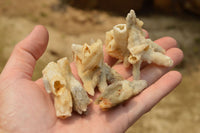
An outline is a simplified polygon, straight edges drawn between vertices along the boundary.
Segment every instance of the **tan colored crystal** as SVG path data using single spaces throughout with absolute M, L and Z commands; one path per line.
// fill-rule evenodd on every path
M 146 81 L 145 80 L 141 80 L 133 81 L 121 80 L 123 81 L 119 81 L 115 82 L 106 88 L 105 87 L 105 91 L 96 99 L 96 103 L 100 105 L 100 108 L 105 109 L 110 108 L 119 104 L 130 98 L 135 95 L 136 95 L 142 91 L 147 85 Z
M 126 24 L 119 24 L 113 27 L 113 30 L 107 32 L 106 35 L 106 50 L 110 56 L 111 56 L 123 61 L 126 67 L 130 65 L 131 63 L 133 66 L 133 75 L 136 80 L 140 79 L 140 67 L 141 63 L 145 61 L 149 63 L 154 63 L 158 65 L 169 67 L 173 65 L 173 61 L 168 56 L 164 55 L 165 51 L 164 49 L 155 43 L 150 39 L 145 39 L 145 34 L 142 29 L 143 23 L 142 21 L 137 18 L 136 19 L 135 11 L 131 10 L 126 19 Z
M 80 114 L 87 111 L 87 107 L 90 103 L 91 101 L 88 96 L 86 92 L 83 88 L 80 82 L 76 80 L 72 73 L 71 74 L 71 69 L 67 58 L 66 57 L 57 61 L 57 63 L 53 62 L 51 62 L 47 65 L 43 71 L 43 79 L 45 87 L 48 93 L 53 93 L 54 99 L 54 105 L 56 110 L 56 114 L 58 117 L 65 118 L 71 116 L 72 108 L 72 104 L 74 109 L 74 110 L 78 112 Z
M 51 62 L 44 68 L 43 73 L 43 77 L 44 85 L 48 93 L 53 93 L 54 100 L 54 104 L 56 112 L 56 115 L 61 118 L 65 118 L 71 116 L 72 108 L 72 97 L 69 88 L 68 84 L 66 82 L 65 78 L 62 76 L 61 71 L 57 63 L 53 62 Z
M 58 66 L 59 65 L 61 72 L 67 83 L 68 85 L 69 83 L 69 89 L 70 89 L 73 101 L 73 109 L 80 114 L 82 114 L 82 113 L 87 111 L 87 107 L 91 102 L 91 101 L 86 92 L 83 88 L 81 84 L 78 80 L 76 80 L 71 71 L 70 65 L 68 59 L 65 57 L 57 61 Z
M 85 45 L 74 44 L 72 45 L 72 49 L 74 53 L 74 58 L 77 66 L 78 72 L 79 75 L 83 83 L 83 85 L 85 89 L 89 94 L 93 96 L 95 87 L 98 86 L 100 92 L 103 92 L 106 87 L 110 84 L 116 81 L 121 80 L 122 80 L 122 77 L 116 72 L 112 69 L 107 64 L 103 62 L 103 55 L 102 42 L 101 40 L 97 40 L 97 41 L 91 44 L 92 45 L 84 44 Z
M 74 55 L 74 60 L 75 60 L 78 72 L 78 74 L 80 77 L 83 83 L 84 88 L 89 94 L 93 96 L 94 94 L 94 90 L 98 83 L 100 76 L 101 72 L 100 69 L 102 65 L 103 61 L 102 42 L 101 40 L 98 40 L 90 45 L 89 46 L 86 42 L 84 45 L 74 44 L 72 44 L 72 48 Z

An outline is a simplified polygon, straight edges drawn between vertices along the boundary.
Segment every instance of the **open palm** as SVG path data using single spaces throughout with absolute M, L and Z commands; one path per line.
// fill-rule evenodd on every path
M 166 68 L 154 65 L 155 64 L 148 65 L 144 65 L 141 71 L 141 78 L 147 80 L 149 86 L 142 93 L 128 101 L 108 111 L 101 111 L 98 106 L 94 104 L 90 104 L 86 115 L 79 115 L 75 113 L 71 117 L 64 120 L 56 118 L 55 111 L 52 100 L 45 90 L 41 79 L 33 82 L 31 79 L 35 64 L 38 58 L 42 55 L 46 48 L 48 41 L 48 31 L 42 26 L 36 26 L 30 35 L 16 45 L 5 67 L 0 76 L 0 132 L 17 133 L 52 133 L 83 132 L 95 132 L 112 133 L 123 132 L 139 118 L 148 111 L 166 95 L 176 87 L 181 82 L 181 74 L 175 71 L 168 72 L 171 68 Z M 183 55 L 182 51 L 176 47 L 176 41 L 169 37 L 164 37 L 155 42 L 167 50 L 166 54 L 172 58 L 174 62 L 174 66 L 181 62 Z M 128 80 L 132 80 L 131 73 L 131 69 L 124 68 L 122 64 L 119 64 L 112 67 L 117 71 L 125 78 Z M 115 62 L 115 60 L 105 54 L 105 62 L 112 66 Z M 72 70 L 75 76 L 77 77 L 77 73 L 74 64 L 71 64 Z

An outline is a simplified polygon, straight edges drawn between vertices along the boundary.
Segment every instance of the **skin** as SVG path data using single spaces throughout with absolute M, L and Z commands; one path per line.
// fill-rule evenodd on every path
M 35 64 L 38 59 L 44 52 L 47 46 L 48 40 L 48 31 L 42 26 L 36 26 L 32 32 L 23 40 L 16 45 L 5 67 L 0 76 L 0 132 L 11 133 L 40 133 L 38 132 L 47 133 L 56 133 L 79 132 L 112 133 L 119 133 L 123 132 L 135 122 L 144 114 L 149 111 L 164 97 L 174 89 L 181 81 L 182 77 L 180 73 L 176 71 L 170 71 L 171 68 L 157 66 L 153 64 L 147 65 L 143 65 L 141 72 L 142 79 L 147 80 L 149 87 L 145 89 L 142 93 L 122 104 L 108 111 L 102 111 L 98 106 L 93 103 L 89 105 L 87 115 L 83 115 L 81 116 L 75 113 L 70 117 L 64 120 L 59 119 L 55 116 L 55 112 L 52 100 L 45 90 L 41 79 L 34 81 L 31 80 Z M 173 67 L 180 63 L 183 58 L 183 54 L 181 50 L 177 48 L 177 43 L 172 37 L 165 37 L 154 41 L 167 50 L 166 54 L 173 59 L 174 63 Z M 117 71 L 125 78 L 128 80 L 132 80 L 130 68 L 124 68 L 122 64 L 119 64 L 112 67 Z M 116 60 L 105 54 L 105 62 L 112 66 Z M 78 78 L 75 65 L 72 62 L 71 66 L 73 74 Z

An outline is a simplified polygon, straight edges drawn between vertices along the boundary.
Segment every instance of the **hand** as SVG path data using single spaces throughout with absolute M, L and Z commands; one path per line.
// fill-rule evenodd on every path
M 0 76 L 0 132 L 17 133 L 60 133 L 75 132 L 114 133 L 123 132 L 139 118 L 148 111 L 179 84 L 181 80 L 181 75 L 179 72 L 173 71 L 168 72 L 171 68 L 162 67 L 152 64 L 143 66 L 141 71 L 142 79 L 147 80 L 149 87 L 145 89 L 142 93 L 113 109 L 106 111 L 102 111 L 97 105 L 93 104 L 89 105 L 87 115 L 79 115 L 75 113 L 71 117 L 64 120 L 58 119 L 55 115 L 55 110 L 51 98 L 45 91 L 42 80 L 33 81 L 31 80 L 35 64 L 38 59 L 46 49 L 48 41 L 48 31 L 42 26 L 36 26 L 30 35 L 16 45 L 5 67 Z M 174 66 L 181 62 L 183 55 L 182 51 L 176 47 L 176 40 L 166 37 L 156 40 L 155 42 L 167 50 L 166 54 L 172 58 L 174 62 Z M 125 77 L 127 80 L 131 80 L 131 69 L 125 69 L 121 64 L 112 67 Z M 105 54 L 105 61 L 112 66 L 116 60 L 113 59 Z M 72 66 L 72 71 L 76 77 L 77 73 L 73 63 Z

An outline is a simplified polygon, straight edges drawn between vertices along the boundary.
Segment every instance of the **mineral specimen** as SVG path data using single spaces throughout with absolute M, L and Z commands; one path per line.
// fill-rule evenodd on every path
M 135 95 L 136 95 L 142 91 L 147 85 L 146 81 L 144 80 L 136 80 L 132 81 L 122 80 L 123 81 L 119 81 L 115 82 L 107 87 L 103 93 L 96 99 L 96 103 L 100 105 L 100 108 L 105 109 L 110 108 L 119 104 L 130 98 Z
M 140 80 L 140 68 L 142 62 L 153 63 L 163 66 L 169 67 L 173 65 L 173 61 L 169 57 L 165 55 L 165 50 L 150 39 L 146 39 L 143 30 L 142 31 L 143 22 L 136 17 L 135 13 L 132 9 L 126 18 L 126 24 L 119 24 L 113 27 L 114 28 L 106 33 L 105 47 L 106 51 L 109 55 L 118 59 L 118 63 L 123 62 L 124 66 L 127 67 L 131 65 L 133 66 L 132 71 L 133 81 L 128 81 L 122 78 L 123 77 L 103 61 L 104 58 L 102 41 L 99 39 L 95 42 L 88 44 L 86 43 L 82 45 L 78 44 L 72 44 L 72 49 L 77 70 L 79 76 L 83 84 L 83 88 L 81 84 L 73 75 L 70 68 L 69 62 L 67 58 L 63 58 L 57 61 L 57 63 L 51 62 L 47 65 L 43 71 L 43 79 L 46 90 L 49 93 L 53 93 L 54 99 L 54 103 L 56 111 L 56 116 L 63 118 L 71 116 L 72 108 L 80 114 L 87 111 L 87 107 L 91 101 L 87 94 L 94 96 L 95 92 L 95 88 L 98 88 L 101 94 L 95 101 L 102 109 L 107 109 L 117 105 L 140 93 L 144 89 L 147 87 L 147 82 L 144 80 Z
M 56 111 L 56 115 L 59 117 L 63 117 L 63 118 L 71 116 L 72 108 L 72 104 L 74 109 L 74 110 L 81 114 L 87 110 L 88 103 L 89 105 L 91 101 L 82 86 L 80 82 L 76 80 L 71 71 L 68 60 L 66 57 L 57 61 L 57 63 L 53 62 L 51 62 L 47 65 L 43 71 L 43 79 L 46 90 L 50 93 L 53 92 L 54 96 L 54 103 Z
M 74 58 L 77 66 L 78 72 L 79 75 L 83 83 L 83 85 L 85 89 L 89 94 L 93 96 L 95 87 L 99 86 L 98 87 L 101 93 L 109 84 L 110 84 L 116 81 L 122 80 L 123 78 L 116 72 L 112 69 L 107 64 L 103 62 L 103 56 L 102 41 L 100 40 L 98 40 L 90 45 L 89 45 L 85 43 L 84 45 L 74 44 L 72 45 L 72 49 L 74 54 Z
M 130 65 L 131 63 L 133 66 L 133 76 L 135 80 L 141 79 L 140 78 L 140 67 L 142 62 L 155 63 L 155 64 L 164 66 L 169 67 L 173 65 L 173 62 L 168 56 L 164 55 L 165 51 L 164 49 L 155 43 L 150 39 L 145 39 L 145 34 L 142 29 L 143 23 L 142 21 L 137 18 L 136 19 L 135 11 L 131 10 L 126 19 L 126 24 L 119 24 L 115 26 L 114 26 L 112 30 L 107 32 L 106 35 L 106 50 L 110 56 L 111 56 L 123 61 L 126 67 Z
M 69 85 L 67 84 L 65 79 L 62 74 L 62 73 L 58 64 L 54 62 L 51 62 L 44 68 L 43 73 L 43 77 L 44 85 L 48 93 L 52 92 L 54 97 L 54 104 L 57 116 L 63 118 L 71 116 L 72 108 L 72 97 L 69 89 Z

